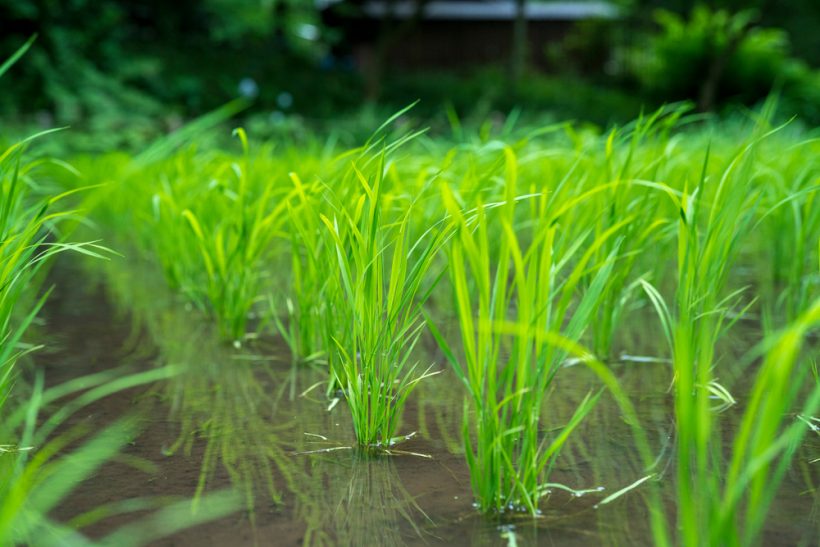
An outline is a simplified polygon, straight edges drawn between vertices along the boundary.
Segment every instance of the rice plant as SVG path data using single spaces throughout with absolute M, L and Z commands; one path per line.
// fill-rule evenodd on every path
M 410 361 L 423 326 L 420 305 L 430 292 L 425 284 L 435 254 L 446 238 L 446 230 L 432 228 L 413 238 L 411 225 L 413 203 L 407 203 L 405 212 L 394 220 L 385 214 L 383 194 L 386 150 L 381 152 L 369 171 L 362 172 L 355 163 L 351 169 L 352 178 L 362 191 L 352 208 L 341 202 L 334 217 L 320 216 L 330 240 L 324 261 L 326 274 L 338 287 L 333 293 L 338 298 L 330 304 L 342 318 L 333 325 L 333 343 L 330 371 L 334 382 L 341 388 L 352 415 L 357 440 L 360 446 L 370 450 L 387 449 L 400 440 L 396 434 L 405 400 L 418 382 L 434 373 L 430 367 L 421 372 Z
M 710 150 L 705 151 L 701 176 L 695 189 L 668 193 L 679 212 L 678 229 L 677 286 L 674 308 L 670 309 L 658 291 L 646 281 L 641 282 L 657 311 L 672 354 L 677 435 L 677 478 L 678 522 L 681 545 L 719 544 L 724 545 L 745 545 L 754 543 L 763 523 L 766 510 L 794 448 L 794 439 L 802 434 L 797 426 L 780 433 L 784 413 L 790 408 L 806 371 L 791 373 L 796 364 L 801 335 L 815 320 L 816 306 L 776 340 L 758 371 L 741 427 L 734 439 L 728 470 L 720 465 L 719 411 L 735 401 L 731 394 L 718 382 L 716 350 L 718 340 L 752 304 L 740 305 L 743 288 L 725 293 L 724 289 L 739 248 L 754 219 L 759 197 L 747 184 L 755 178 L 755 148 L 778 130 L 759 128 L 716 177 L 706 176 Z M 807 404 L 814 410 L 820 392 L 814 391 Z M 771 474 L 771 462 L 782 456 L 779 465 Z M 745 518 L 738 517 L 744 506 Z
M 332 243 L 324 236 L 326 228 L 320 219 L 318 203 L 322 198 L 321 185 L 305 184 L 297 173 L 289 173 L 295 189 L 288 205 L 288 223 L 286 227 L 290 246 L 290 283 L 284 299 L 284 306 L 274 298 L 270 298 L 270 310 L 279 332 L 289 346 L 294 361 L 311 362 L 329 358 L 326 352 L 334 347 L 332 326 L 335 322 L 333 315 L 335 311 L 330 305 L 335 299 L 331 292 L 337 289 L 322 262 L 326 257 L 326 246 Z M 285 321 L 280 317 L 283 306 Z
M 656 290 L 644 282 L 644 287 L 658 311 L 670 346 L 675 374 L 675 413 L 678 426 L 678 476 L 680 524 L 687 535 L 687 543 L 694 544 L 697 540 L 698 522 L 703 520 L 704 505 L 694 502 L 710 494 L 708 484 L 712 476 L 708 471 L 709 447 L 712 425 L 713 395 L 720 395 L 726 402 L 732 402 L 731 396 L 716 382 L 713 369 L 715 346 L 718 337 L 727 325 L 726 318 L 738 295 L 737 291 L 726 296 L 721 294 L 729 269 L 738 234 L 751 220 L 751 199 L 745 188 L 737 181 L 742 178 L 733 171 L 749 163 L 742 163 L 743 155 L 727 168 L 720 180 L 716 181 L 710 210 L 702 206 L 705 192 L 707 153 L 699 185 L 688 196 L 685 190 L 678 203 L 680 212 L 678 239 L 678 283 L 674 318 Z
M 547 340 L 547 333 L 559 333 L 576 343 L 590 323 L 609 278 L 618 249 L 598 263 L 591 261 L 597 250 L 616 234 L 626 221 L 615 225 L 596 239 L 585 238 L 569 239 L 563 236 L 560 214 L 565 204 L 552 204 L 545 194 L 526 198 L 532 202 L 531 213 L 525 223 L 515 224 L 515 213 L 521 199 L 516 193 L 517 164 L 512 150 L 505 151 L 507 169 L 505 201 L 479 206 L 473 211 L 463 212 L 446 185 L 442 190 L 443 199 L 458 231 L 448 249 L 450 272 L 464 355 L 459 359 L 435 327 L 433 331 L 468 392 L 469 405 L 465 411 L 465 447 L 474 495 L 482 512 L 525 511 L 537 515 L 541 498 L 546 495 L 548 477 L 564 442 L 594 405 L 598 395 L 588 394 L 567 424 L 556 433 L 543 431 L 539 426 L 547 395 L 567 353 Z M 588 287 L 581 287 L 580 279 L 588 272 L 595 272 Z M 490 241 L 494 234 L 501 236 L 494 253 Z M 530 242 L 526 248 L 520 244 L 523 238 Z
M 7 148 L 0 156 L 0 413 L 15 380 L 15 364 L 20 357 L 35 348 L 22 345 L 22 337 L 43 305 L 48 291 L 38 299 L 34 298 L 39 286 L 37 274 L 55 254 L 66 250 L 70 250 L 99 258 L 103 258 L 106 249 L 93 242 L 78 243 L 56 240 L 53 229 L 59 221 L 72 215 L 74 211 L 58 209 L 60 202 L 75 191 L 70 191 L 48 198 L 37 198 L 31 195 L 29 188 L 32 170 L 37 166 L 23 161 L 23 154 L 28 143 L 48 132 L 34 135 Z
M 216 201 L 208 200 L 182 209 L 171 193 L 158 194 L 160 207 L 167 202 L 172 214 L 188 225 L 193 243 L 199 251 L 199 261 L 206 280 L 204 284 L 191 284 L 185 287 L 187 294 L 216 317 L 222 336 L 239 344 L 245 334 L 249 314 L 262 293 L 262 265 L 273 239 L 280 235 L 279 228 L 284 221 L 285 203 L 272 204 L 278 192 L 276 184 L 266 184 L 259 195 L 251 195 L 248 180 L 250 165 L 247 138 L 242 128 L 235 132 L 243 144 L 243 162 L 230 164 L 236 185 L 226 182 Z
M 622 320 L 628 302 L 634 297 L 635 290 L 634 270 L 641 265 L 640 259 L 647 247 L 652 247 L 656 256 L 664 252 L 668 235 L 664 229 L 665 219 L 654 213 L 662 196 L 648 182 L 657 180 L 669 158 L 678 151 L 670 137 L 671 129 L 679 124 L 681 118 L 687 111 L 686 107 L 660 109 L 649 116 L 642 116 L 620 131 L 613 128 L 606 140 L 603 153 L 604 166 L 592 165 L 586 169 L 607 178 L 601 182 L 608 186 L 607 190 L 596 195 L 595 209 L 600 212 L 594 223 L 599 234 L 629 215 L 631 221 L 622 229 L 622 237 L 618 240 L 620 259 L 609 280 L 593 323 L 594 346 L 597 355 L 605 359 L 610 358 L 614 336 Z M 616 240 L 611 239 L 599 249 L 599 256 L 605 256 L 613 251 Z

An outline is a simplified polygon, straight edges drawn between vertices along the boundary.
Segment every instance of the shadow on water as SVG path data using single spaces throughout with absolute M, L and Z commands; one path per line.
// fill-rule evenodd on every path
M 108 291 L 120 291 L 115 300 L 128 300 L 134 317 L 117 314 L 99 288 L 60 294 L 48 306 L 48 333 L 60 342 L 48 357 L 49 373 L 58 378 L 126 362 L 139 369 L 169 363 L 183 368 L 180 376 L 149 389 L 103 399 L 84 417 L 91 425 L 134 408 L 142 415 L 144 431 L 126 450 L 125 457 L 108 464 L 54 513 L 63 520 L 100 505 L 132 497 L 157 496 L 192 497 L 232 485 L 244 494 L 245 511 L 179 533 L 156 545 L 424 545 L 651 545 L 645 490 L 638 486 L 611 503 L 601 504 L 607 497 L 652 472 L 657 474 L 669 517 L 674 516 L 675 438 L 669 364 L 629 360 L 611 365 L 634 402 L 657 459 L 651 472 L 643 469 L 627 425 L 612 398 L 605 394 L 567 444 L 549 481 L 555 483 L 537 520 L 512 514 L 494 518 L 478 516 L 472 505 L 469 476 L 462 451 L 463 390 L 447 371 L 422 383 L 408 403 L 400 433 L 419 432 L 401 448 L 416 455 L 365 457 L 353 449 L 352 425 L 342 402 L 329 411 L 320 383 L 327 377 L 321 368 L 293 367 L 285 349 L 272 340 L 259 340 L 241 350 L 223 345 L 195 313 L 182 312 L 179 302 L 147 283 L 109 283 Z M 777 498 L 762 542 L 767 545 L 811 545 L 818 536 L 818 497 L 820 436 L 812 435 L 800 450 Z M 543 410 L 545 431 L 563 425 L 589 390 L 598 388 L 598 382 L 584 366 L 566 367 Z M 97 538 L 129 517 L 115 515 L 85 530 Z M 740 412 L 733 408 L 723 412 L 726 435 L 735 428 Z M 634 345 L 649 353 L 655 342 L 651 338 Z

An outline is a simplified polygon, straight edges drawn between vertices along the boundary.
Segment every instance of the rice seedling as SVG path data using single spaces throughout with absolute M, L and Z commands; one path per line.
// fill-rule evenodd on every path
M 719 395 L 725 402 L 733 402 L 730 395 L 716 382 L 713 369 L 716 339 L 727 326 L 726 318 L 739 295 L 737 291 L 725 296 L 721 294 L 729 271 L 738 236 L 752 219 L 753 197 L 740 182 L 749 174 L 749 161 L 743 161 L 746 153 L 738 155 L 714 186 L 711 207 L 705 206 L 706 178 L 707 151 L 702 178 L 690 196 L 684 191 L 676 203 L 680 212 L 678 239 L 678 283 L 674 317 L 657 291 L 645 281 L 643 285 L 659 314 L 672 354 L 675 377 L 675 413 L 678 426 L 678 476 L 680 525 L 687 535 L 686 542 L 693 544 L 697 541 L 698 522 L 703 519 L 704 506 L 695 502 L 710 494 L 708 484 L 712 476 L 708 473 L 709 443 L 712 432 L 712 398 Z
M 334 346 L 333 339 L 334 310 L 329 305 L 335 299 L 329 294 L 336 286 L 327 275 L 322 262 L 326 255 L 325 246 L 329 243 L 324 235 L 325 226 L 321 223 L 318 201 L 322 199 L 321 186 L 304 183 L 299 175 L 292 172 L 290 177 L 295 189 L 288 205 L 288 227 L 291 264 L 289 290 L 284 298 L 285 322 L 280 317 L 280 304 L 273 298 L 269 298 L 270 310 L 279 332 L 289 346 L 294 361 L 311 362 L 327 358 L 327 349 Z
M 663 251 L 669 234 L 664 230 L 665 220 L 652 212 L 656 210 L 661 195 L 650 186 L 641 184 L 645 181 L 654 181 L 662 171 L 665 162 L 675 151 L 674 143 L 670 142 L 669 130 L 677 125 L 687 109 L 680 107 L 670 110 L 663 108 L 646 117 L 642 116 L 632 124 L 620 131 L 613 129 L 606 140 L 604 158 L 606 168 L 591 167 L 608 178 L 604 182 L 610 188 L 594 197 L 598 202 L 594 207 L 600 214 L 596 221 L 595 233 L 602 233 L 628 215 L 632 220 L 623 228 L 620 240 L 610 239 L 598 250 L 600 258 L 612 252 L 615 245 L 619 246 L 620 259 L 613 271 L 599 306 L 593 326 L 595 354 L 604 359 L 610 359 L 614 334 L 620 323 L 628 302 L 634 295 L 637 284 L 633 278 L 633 272 L 646 248 L 652 246 L 656 255 Z
M 482 512 L 520 510 L 537 515 L 540 498 L 546 494 L 549 474 L 564 442 L 594 405 L 598 395 L 587 394 L 567 424 L 556 433 L 544 432 L 539 426 L 547 392 L 567 353 L 547 341 L 545 334 L 553 331 L 577 342 L 589 324 L 609 278 L 617 250 L 598 263 L 591 261 L 599 247 L 616 234 L 626 221 L 617 224 L 594 240 L 588 238 L 568 239 L 562 234 L 561 214 L 566 204 L 551 203 L 545 194 L 527 197 L 533 202 L 527 223 L 515 224 L 515 213 L 520 197 L 516 194 L 517 162 L 512 150 L 505 151 L 507 169 L 505 201 L 478 207 L 466 214 L 458 205 L 448 187 L 442 189 L 443 200 L 458 230 L 448 249 L 451 279 L 463 347 L 463 361 L 458 358 L 436 328 L 431 328 L 468 392 L 470 414 L 465 414 L 465 447 L 474 495 Z M 590 285 L 582 289 L 580 282 L 583 275 L 594 271 Z M 491 234 L 500 234 L 496 252 L 491 254 Z M 530 246 L 522 248 L 519 240 L 527 237 Z
M 446 230 L 432 227 L 414 239 L 410 224 L 413 202 L 406 204 L 404 213 L 394 220 L 386 215 L 383 196 L 386 152 L 386 147 L 371 164 L 371 170 L 362 172 L 354 161 L 350 175 L 363 192 L 351 208 L 340 202 L 332 219 L 320 214 L 330 239 L 325 258 L 326 274 L 338 287 L 330 293 L 337 298 L 331 304 L 341 318 L 332 326 L 334 347 L 327 350 L 334 353 L 330 361 L 332 380 L 341 388 L 352 415 L 357 441 L 361 447 L 372 450 L 387 449 L 402 439 L 395 435 L 405 400 L 418 382 L 432 375 L 431 368 L 417 373 L 417 364 L 408 364 L 423 327 L 420 305 L 430 293 L 425 284 L 435 254 L 446 238 Z
M 212 190 L 187 206 L 176 197 L 173 189 L 155 195 L 157 216 L 168 215 L 175 226 L 174 234 L 183 239 L 182 247 L 192 243 L 198 252 L 196 268 L 205 282 L 184 282 L 183 289 L 200 307 L 213 314 L 224 338 L 239 344 L 245 334 L 249 315 L 262 293 L 263 271 L 262 265 L 267 258 L 273 238 L 281 236 L 280 228 L 285 219 L 286 201 L 274 202 L 280 191 L 276 184 L 265 184 L 258 195 L 252 194 L 248 181 L 250 166 L 248 141 L 244 130 L 238 129 L 235 133 L 242 143 L 243 155 L 241 163 L 222 164 L 228 171 L 217 175 L 215 180 L 227 177 Z M 188 233 L 181 229 L 180 223 L 187 224 Z M 177 257 L 167 256 L 165 260 L 172 261 Z

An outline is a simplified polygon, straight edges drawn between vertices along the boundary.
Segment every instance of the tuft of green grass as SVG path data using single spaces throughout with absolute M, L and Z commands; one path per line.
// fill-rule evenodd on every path
M 181 280 L 183 291 L 215 318 L 223 338 L 239 343 L 246 334 L 248 319 L 253 308 L 261 297 L 264 278 L 264 263 L 269 255 L 273 238 L 282 237 L 281 226 L 285 220 L 286 200 L 275 202 L 280 191 L 276 184 L 266 184 L 254 195 L 247 179 L 251 166 L 248 141 L 245 132 L 241 128 L 234 131 L 242 143 L 243 153 L 241 162 L 222 164 L 227 170 L 220 177 L 224 180 L 198 201 L 182 203 L 176 198 L 173 190 L 155 194 L 158 216 L 168 215 L 169 228 L 184 247 L 193 246 L 199 253 L 163 257 L 170 262 L 185 257 L 193 260 L 186 271 L 196 276 L 194 281 L 187 278 Z M 196 178 L 191 184 L 202 184 Z M 180 223 L 187 225 L 185 231 Z
M 337 285 L 330 294 L 337 296 L 330 304 L 340 317 L 333 327 L 330 369 L 332 379 L 342 390 L 351 413 L 358 444 L 367 449 L 387 449 L 401 439 L 396 434 L 405 400 L 418 382 L 434 374 L 431 367 L 419 372 L 417 364 L 409 362 L 424 325 L 420 307 L 430 292 L 425 283 L 436 253 L 446 239 L 447 230 L 433 227 L 414 237 L 411 228 L 413 202 L 407 203 L 404 211 L 395 220 L 385 214 L 383 199 L 386 147 L 364 173 L 354 160 L 351 170 L 352 179 L 362 192 L 351 206 L 339 205 L 333 218 L 319 215 L 330 239 L 324 260 L 327 273 Z
M 563 444 L 596 402 L 598 395 L 588 393 L 566 425 L 557 432 L 544 432 L 539 426 L 547 394 L 568 352 L 548 340 L 547 333 L 557 333 L 576 343 L 591 321 L 611 274 L 618 246 L 600 262 L 592 261 L 597 251 L 625 225 L 627 218 L 596 238 L 564 236 L 561 215 L 568 210 L 563 203 L 553 203 L 545 193 L 524 198 L 531 202 L 530 215 L 520 222 L 516 222 L 516 209 L 526 204 L 516 193 L 517 160 L 511 148 L 504 151 L 506 160 L 505 200 L 463 212 L 448 186 L 442 187 L 442 198 L 458 230 L 448 249 L 450 274 L 464 357 L 459 359 L 435 326 L 432 331 L 467 389 L 469 404 L 465 409 L 465 450 L 474 494 L 482 512 L 521 510 L 536 514 L 550 474 Z M 582 277 L 594 271 L 589 286 L 581 286 Z

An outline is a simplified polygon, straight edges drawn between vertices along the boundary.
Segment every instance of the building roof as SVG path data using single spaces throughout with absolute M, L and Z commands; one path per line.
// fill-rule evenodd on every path
M 516 0 L 432 0 L 424 5 L 423 20 L 493 20 L 500 21 L 511 20 L 516 17 Z M 591 1 L 537 2 L 528 1 L 525 6 L 525 15 L 528 20 L 545 20 L 570 21 L 591 18 L 614 18 L 618 16 L 618 9 L 612 4 L 602 1 Z M 408 19 L 415 15 L 418 2 L 411 0 L 398 0 L 392 3 L 382 0 L 367 0 L 360 5 L 365 15 L 372 18 L 382 18 L 392 9 L 393 16 L 398 19 Z M 318 6 L 322 9 L 332 6 L 342 0 L 318 0 Z

